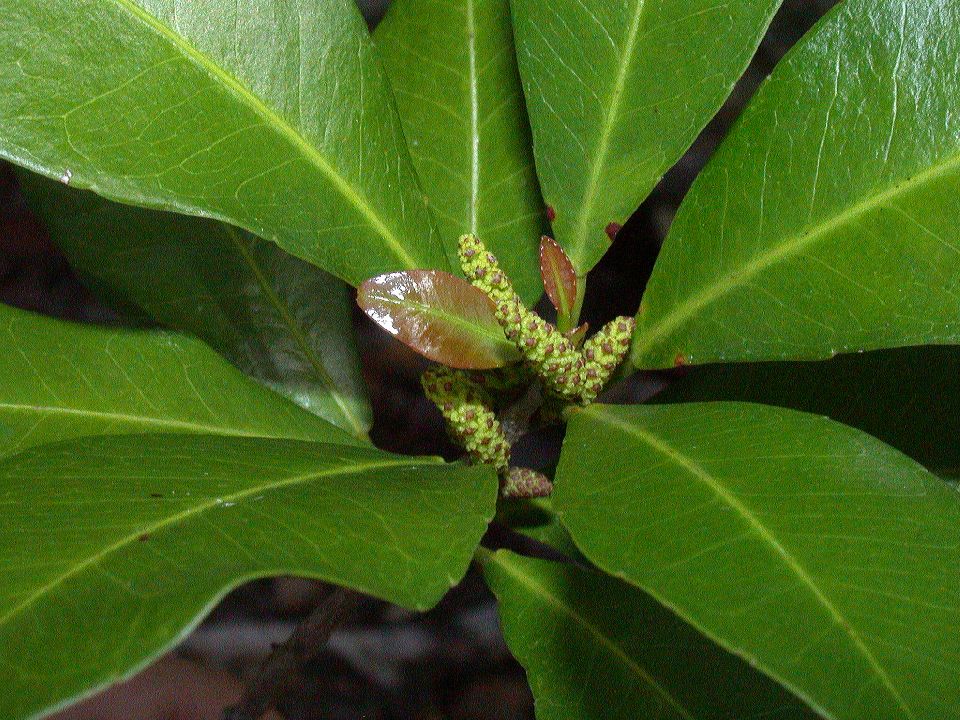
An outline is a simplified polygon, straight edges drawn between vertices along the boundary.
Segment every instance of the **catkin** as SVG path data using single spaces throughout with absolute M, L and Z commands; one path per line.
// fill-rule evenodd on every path
M 488 295 L 494 304 L 496 317 L 508 339 L 514 342 L 527 363 L 540 379 L 546 392 L 568 401 L 576 401 L 580 399 L 585 379 L 585 360 L 574 344 L 553 326 L 525 307 L 493 254 L 489 252 L 475 236 L 466 235 L 460 238 L 459 256 L 463 272 L 471 283 Z

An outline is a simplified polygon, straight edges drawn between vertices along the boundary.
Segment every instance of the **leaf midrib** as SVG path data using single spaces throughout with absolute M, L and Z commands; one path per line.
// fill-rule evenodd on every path
M 186 431 L 193 434 L 207 434 L 280 439 L 297 439 L 269 435 L 237 428 L 209 425 L 188 421 L 137 415 L 118 412 L 23 403 L 0 402 L 0 410 L 27 412 L 42 415 L 62 415 L 126 423 L 152 428 Z
M 715 477 L 693 459 L 688 457 L 652 432 L 622 421 L 605 413 L 602 407 L 593 405 L 583 411 L 611 427 L 639 441 L 680 467 L 714 493 L 717 498 L 738 515 L 754 530 L 760 540 L 782 559 L 785 566 L 811 594 L 849 638 L 856 652 L 862 656 L 889 696 L 908 718 L 915 718 L 913 711 L 903 698 L 886 671 L 855 628 L 820 588 L 801 563 L 758 517 Z
M 478 212 L 480 177 L 480 147 L 479 124 L 479 94 L 477 70 L 477 45 L 474 0 L 467 0 L 467 12 L 466 17 L 467 23 L 471 126 L 471 187 L 470 210 L 470 232 L 475 235 L 478 233 Z
M 72 577 L 97 564 L 112 554 L 136 543 L 145 534 L 150 535 L 228 503 L 235 503 L 256 495 L 341 474 L 351 474 L 394 467 L 411 466 L 425 462 L 435 462 L 423 459 L 413 462 L 408 458 L 400 460 L 359 463 L 326 471 L 306 473 L 281 480 L 253 486 L 229 495 L 224 495 L 180 512 L 141 528 L 77 563 L 29 595 L 22 601 L 0 616 L 0 627 L 6 624 Z M 314 443 L 319 448 L 327 443 Z
M 688 321 L 700 310 L 747 283 L 761 272 L 793 258 L 804 250 L 828 237 L 831 232 L 850 223 L 924 184 L 935 180 L 960 167 L 960 152 L 875 195 L 872 195 L 811 227 L 760 253 L 739 269 L 733 269 L 673 309 L 654 325 L 638 334 L 633 351 L 634 362 L 657 341 Z
M 689 720 L 695 720 L 694 716 L 668 691 L 642 666 L 636 661 L 617 643 L 606 635 L 585 617 L 553 594 L 545 587 L 510 563 L 503 560 L 497 552 L 486 556 L 517 581 L 552 607 L 581 627 L 590 635 L 595 638 L 604 649 L 644 683 L 650 687 L 683 717 Z
M 307 340 L 305 335 L 294 319 L 287 304 L 281 300 L 267 280 L 263 271 L 259 264 L 239 238 L 236 230 L 229 226 L 223 225 L 224 230 L 230 240 L 250 268 L 262 291 L 279 314 L 291 335 L 301 350 L 328 393 L 340 409 L 344 417 L 353 429 L 353 434 L 363 441 L 369 439 L 362 423 L 330 374 Z
M 386 225 L 365 195 L 350 184 L 300 132 L 267 105 L 232 75 L 195 47 L 182 36 L 130 0 L 109 0 L 156 32 L 180 50 L 182 54 L 204 70 L 262 118 L 281 135 L 287 138 L 296 149 L 328 179 L 342 196 L 360 212 L 377 234 L 383 238 L 389 248 L 408 270 L 422 266 L 407 251 L 394 232 Z
M 587 244 L 589 232 L 589 222 L 593 214 L 593 207 L 600 184 L 600 180 L 610 149 L 610 143 L 615 125 L 620 112 L 620 106 L 626 86 L 627 76 L 634 60 L 634 53 L 643 23 L 645 12 L 648 6 L 647 0 L 636 0 L 634 12 L 615 81 L 611 91 L 610 102 L 606 112 L 596 148 L 596 154 L 581 204 L 576 232 L 570 254 L 578 271 L 582 273 L 589 269 L 583 267 L 583 254 Z
M 401 300 L 391 297 L 377 295 L 377 299 L 385 305 L 391 305 L 402 308 L 413 308 L 421 314 L 433 317 L 462 329 L 482 340 L 487 339 L 501 351 L 512 357 L 520 357 L 516 346 L 507 339 L 499 325 L 486 326 L 471 322 L 458 315 L 453 314 L 432 305 L 407 299 Z

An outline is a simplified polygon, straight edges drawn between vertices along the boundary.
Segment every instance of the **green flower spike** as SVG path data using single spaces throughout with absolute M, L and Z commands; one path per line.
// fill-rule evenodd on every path
M 511 467 L 508 471 L 502 483 L 501 495 L 506 498 L 525 498 L 548 497 L 552 492 L 553 486 L 551 481 L 544 475 L 536 471 L 527 468 Z
M 489 393 L 466 372 L 441 366 L 433 366 L 424 372 L 421 381 L 428 398 L 440 409 L 455 440 L 466 449 L 470 457 L 477 463 L 493 465 L 500 474 L 506 473 L 509 467 L 510 449 L 501 424 L 492 409 L 493 403 Z
M 585 376 L 582 398 L 584 403 L 592 402 L 610 379 L 613 373 L 623 360 L 629 348 L 635 324 L 634 318 L 621 316 L 611 321 L 585 343 L 583 350 L 583 355 L 586 361 Z
M 584 358 L 571 341 L 534 312 L 526 308 L 516 294 L 510 281 L 500 267 L 496 257 L 473 235 L 463 235 L 459 243 L 459 257 L 464 274 L 473 285 L 483 291 L 494 304 L 496 317 L 508 339 L 514 342 L 542 383 L 546 392 L 568 401 L 580 401 L 586 376 Z

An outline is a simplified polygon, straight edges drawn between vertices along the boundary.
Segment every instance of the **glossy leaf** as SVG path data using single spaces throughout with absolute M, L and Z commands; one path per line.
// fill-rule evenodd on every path
M 506 499 L 501 502 L 498 508 L 497 522 L 507 527 L 512 531 L 526 536 L 568 557 L 583 561 L 582 556 L 554 511 L 549 497 L 526 499 Z
M 512 651 L 524 667 L 536 700 L 537 720 L 637 720 L 681 719 L 686 720 L 765 718 L 780 720 L 817 717 L 787 692 L 742 661 L 718 648 L 640 591 L 615 578 L 572 565 L 525 558 L 504 550 L 482 555 L 484 575 L 497 596 L 504 634 Z
M 598 0 L 512 0 L 519 66 L 533 130 L 536 165 L 545 200 L 552 209 L 555 239 L 565 248 L 580 275 L 585 275 L 606 251 L 618 226 L 622 226 L 663 175 L 681 156 L 726 99 L 756 49 L 781 0 L 740 0 L 731 4 L 709 0 L 625 0 L 617 3 Z
M 828 416 L 832 419 L 862 430 L 907 454 L 930 469 L 940 472 L 960 468 L 960 357 L 960 348 L 953 346 L 928 346 L 839 356 L 829 361 L 792 363 L 776 362 L 692 367 L 652 401 L 659 403 L 702 401 L 748 401 L 780 406 Z
M 283 573 L 316 577 L 420 610 L 432 606 L 463 574 L 493 512 L 498 484 L 489 468 L 445 465 L 438 460 L 396 457 L 374 449 L 266 439 L 201 436 L 146 435 L 90 438 L 33 449 L 0 463 L 0 495 L 4 519 L 0 529 L 0 647 L 4 647 L 4 691 L 0 696 L 0 716 L 11 719 L 27 717 L 131 673 L 182 637 L 229 588 L 252 578 Z
M 545 211 L 535 173 L 529 128 L 516 61 L 508 0 L 395 0 L 373 36 L 392 85 L 408 144 L 453 267 L 457 268 L 457 239 L 465 233 L 476 235 L 495 253 L 523 300 L 533 305 L 543 291 L 536 272 L 537 240 L 545 227 Z
M 545 236 L 541 239 L 540 252 L 540 267 L 544 288 L 551 302 L 561 317 L 570 317 L 574 309 L 577 299 L 578 281 L 575 269 L 563 249 L 552 238 Z
M 582 552 L 603 570 L 640 586 L 700 630 L 787 686 L 829 719 L 948 717 L 960 703 L 960 636 L 945 630 L 960 624 L 960 494 L 901 453 L 864 434 L 821 417 L 758 405 L 718 403 L 652 407 L 594 406 L 575 414 L 567 435 L 557 475 L 554 505 Z
M 29 447 L 72 437 L 107 434 L 168 433 L 214 434 L 299 439 L 351 444 L 360 443 L 355 438 L 249 379 L 198 341 L 166 332 L 119 330 L 67 323 L 0 305 L 0 341 L 6 346 L 0 354 L 0 457 Z
M 455 368 L 476 369 L 493 369 L 517 361 L 519 354 L 514 344 L 507 340 L 495 317 L 492 303 L 483 292 L 458 277 L 440 271 L 407 271 L 384 275 L 364 282 L 358 291 L 358 305 L 378 324 L 395 337 L 429 359 Z
M 106 201 L 91 193 L 77 191 L 25 172 L 19 177 L 33 209 L 39 213 L 52 238 L 95 289 L 119 307 L 134 306 L 171 329 L 185 331 L 206 341 L 244 372 L 356 436 L 363 438 L 373 422 L 353 337 L 352 303 L 345 287 L 337 279 L 245 232 L 219 222 L 135 208 Z
M 274 241 L 290 253 L 317 264 L 353 284 L 383 272 L 413 267 L 448 267 L 442 247 L 435 236 L 385 79 L 354 0 L 263 0 L 170 2 L 166 0 L 1 0 L 0 29 L 0 156 L 31 169 L 122 202 L 225 220 Z
M 960 115 L 955 111 L 960 91 L 960 5 L 949 0 L 915 3 L 904 0 L 849 0 L 841 4 L 798 45 L 764 85 L 737 126 L 688 195 L 662 251 L 642 305 L 633 350 L 633 363 L 643 367 L 667 367 L 680 355 L 689 363 L 744 360 L 825 358 L 846 351 L 960 341 L 960 239 L 956 221 L 960 208 Z

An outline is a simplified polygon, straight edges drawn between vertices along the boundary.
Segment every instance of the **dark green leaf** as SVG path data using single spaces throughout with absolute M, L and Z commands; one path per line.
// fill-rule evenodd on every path
M 537 273 L 537 241 L 544 229 L 545 211 L 536 178 L 529 129 L 515 57 L 508 0 L 395 0 L 373 36 L 393 87 L 413 161 L 422 180 L 452 265 L 457 268 L 457 238 L 466 233 L 477 235 L 497 257 L 526 303 L 533 304 L 543 291 Z
M 557 475 L 554 505 L 583 553 L 605 571 L 639 585 L 699 629 L 790 688 L 828 718 L 949 718 L 960 704 L 960 635 L 952 631 L 960 622 L 960 496 L 946 484 L 903 455 L 867 435 L 820 417 L 758 405 L 718 403 L 632 408 L 595 405 L 573 416 Z
M 793 363 L 779 362 L 691 367 L 664 392 L 655 397 L 655 402 L 724 401 L 752 401 L 816 413 L 862 430 L 893 446 L 929 468 L 944 471 L 960 467 L 960 348 L 953 346 L 928 346 L 840 356 L 829 361 Z
M 363 20 L 353 0 L 244 0 L 234 3 L 204 0 L 187 3 L 153 0 L 0 0 L 0 155 L 30 169 L 123 202 L 221 219 L 245 228 L 355 284 L 372 275 L 405 268 L 447 266 L 406 149 L 400 124 Z
M 536 165 L 546 202 L 552 207 L 554 235 L 568 253 L 579 274 L 584 276 L 603 255 L 615 234 L 664 174 L 679 158 L 726 99 L 758 45 L 781 0 L 740 0 L 728 4 L 709 0 L 627 0 L 615 3 L 598 0 L 512 0 L 519 65 L 533 130 Z
M 960 212 L 960 67 L 960 5 L 950 0 L 847 0 L 801 42 L 767 82 L 685 200 L 657 264 L 640 311 L 632 359 L 640 367 L 667 367 L 679 356 L 686 362 L 823 358 L 847 351 L 960 341 L 960 236 L 956 220 Z
M 507 339 L 495 316 L 493 304 L 484 293 L 460 278 L 441 271 L 404 271 L 385 275 L 365 281 L 359 288 L 357 303 L 375 322 L 397 338 L 427 358 L 455 368 L 476 369 L 498 368 L 519 360 L 519 353 L 515 345 Z
M 77 436 L 150 432 L 235 435 L 318 440 L 326 442 L 354 444 L 360 441 L 245 377 L 199 341 L 170 333 L 108 329 L 62 322 L 0 305 L 0 340 L 5 346 L 0 355 L 0 457 L 28 447 Z
M 200 337 L 245 372 L 318 415 L 360 437 L 365 436 L 372 420 L 354 343 L 349 295 L 342 283 L 314 267 L 245 232 L 219 222 L 135 208 L 106 201 L 93 194 L 75 191 L 28 173 L 20 173 L 21 184 L 58 245 L 92 285 L 120 307 L 136 306 L 167 327 Z
M 497 521 L 511 530 L 533 539 L 571 558 L 582 559 L 582 556 L 554 511 L 549 497 L 525 499 L 505 499 L 499 504 Z
M 498 597 L 502 627 L 509 646 L 524 668 L 536 698 L 537 720 L 656 720 L 660 719 L 721 720 L 815 718 L 798 700 L 740 660 L 718 648 L 643 593 L 617 579 L 570 565 L 523 558 L 505 550 L 482 556 L 485 576 Z
M 266 439 L 205 436 L 148 435 L 90 438 L 36 448 L 0 463 L 0 568 L 0 642 L 4 666 L 0 716 L 13 720 L 30 716 L 132 672 L 178 640 L 229 588 L 255 577 L 290 573 L 320 578 L 417 609 L 429 608 L 463 575 L 494 508 L 498 484 L 491 469 L 444 465 L 440 461 L 392 456 L 374 449 Z

